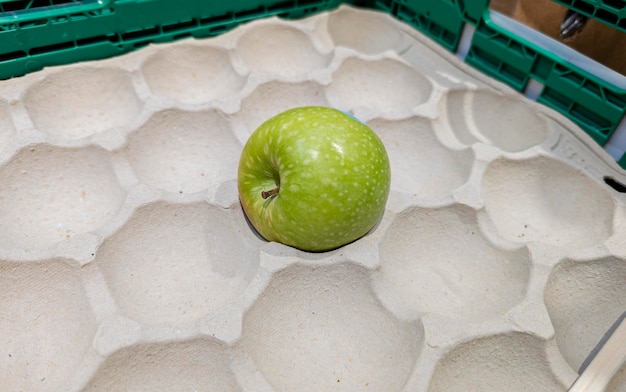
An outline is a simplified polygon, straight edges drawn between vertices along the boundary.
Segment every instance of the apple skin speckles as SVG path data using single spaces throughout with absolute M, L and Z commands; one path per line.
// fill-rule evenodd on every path
M 391 174 L 388 156 L 384 146 L 378 137 L 368 126 L 337 110 L 325 107 L 301 107 L 286 111 L 266 121 L 251 135 L 243 149 L 238 170 L 238 183 L 240 198 L 244 211 L 255 228 L 267 241 L 277 241 L 307 251 L 324 251 L 334 249 L 360 238 L 368 232 L 382 216 L 389 192 Z M 265 201 L 260 194 L 280 186 L 280 192 Z

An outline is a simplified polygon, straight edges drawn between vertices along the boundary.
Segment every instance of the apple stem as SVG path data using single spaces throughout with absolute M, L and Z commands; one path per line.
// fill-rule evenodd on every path
M 262 198 L 265 199 L 278 194 L 280 189 L 280 187 L 277 187 L 268 191 L 262 191 L 261 194 Z

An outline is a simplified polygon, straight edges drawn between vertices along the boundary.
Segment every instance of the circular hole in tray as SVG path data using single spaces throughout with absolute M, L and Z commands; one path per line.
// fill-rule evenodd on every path
M 471 341 L 459 344 L 440 361 L 432 377 L 428 390 L 430 392 L 502 391 L 521 392 L 531 391 L 542 392 L 562 392 L 564 388 L 552 373 L 545 352 L 545 341 L 528 334 L 516 332 L 508 334 L 475 339 Z
M 252 69 L 268 72 L 290 78 L 304 76 L 310 72 L 326 67 L 330 60 L 330 56 L 321 54 L 314 46 L 309 36 L 301 30 L 291 26 L 280 24 L 259 24 L 252 27 L 244 33 L 237 43 L 238 52 L 242 59 Z
M 574 370 L 578 370 L 585 359 L 618 317 L 623 313 L 626 307 L 626 260 L 614 257 L 603 258 L 603 259 L 580 262 L 579 261 L 565 260 L 556 265 L 552 271 L 545 292 L 545 302 L 554 327 L 557 344 L 563 356 Z
M 228 52 L 222 49 L 200 46 L 171 46 L 160 51 L 146 60 L 142 67 L 142 72 L 149 86 L 155 94 L 173 98 L 181 102 L 193 104 L 202 103 L 218 98 L 229 96 L 238 93 L 245 83 L 245 79 L 234 70 Z
M 99 228 L 117 213 L 124 201 L 125 193 L 118 182 L 106 150 L 94 146 L 76 149 L 62 148 L 45 145 L 34 145 L 21 150 L 7 163 L 0 170 L 0 217 L 0 242 L 12 248 L 42 248 Z
M 368 12 L 354 12 L 354 10 L 344 8 L 330 14 L 328 18 L 328 31 L 336 46 L 344 46 L 349 47 L 366 54 L 377 54 L 395 48 L 401 41 L 402 35 L 399 29 L 391 23 L 390 18 L 386 15 L 380 13 Z
M 611 236 L 613 229 L 614 201 L 606 188 L 583 173 L 557 160 L 547 157 L 539 157 L 520 161 L 500 159 L 491 162 L 485 173 L 482 183 L 487 213 L 502 236 L 510 241 L 519 242 L 537 241 L 559 246 L 578 249 L 599 244 Z
M 242 344 L 266 379 L 278 390 L 293 391 L 310 391 L 333 390 L 341 391 L 372 390 L 399 391 L 407 381 L 419 353 L 423 338 L 421 324 L 404 322 L 394 318 L 384 309 L 372 294 L 368 284 L 368 270 L 347 263 L 326 267 L 292 266 L 275 274 L 269 285 L 244 317 Z
M 474 91 L 457 90 L 449 92 L 446 98 L 446 108 L 448 120 L 457 138 L 466 145 L 470 145 L 478 141 L 493 145 L 505 151 L 512 152 L 518 152 L 541 143 L 546 137 L 548 133 L 547 121 L 538 114 L 537 110 L 517 96 L 508 96 L 499 94 L 495 92 L 482 90 Z
M 330 103 L 343 110 L 350 110 L 362 107 L 379 110 L 383 114 L 398 117 L 410 115 L 413 109 L 427 101 L 431 94 L 433 88 L 430 81 L 411 67 L 395 59 L 365 60 L 357 58 L 347 58 L 333 74 L 333 79 L 328 89 Z
M 402 121 L 373 120 L 368 124 L 380 137 L 387 149 L 391 165 L 391 189 L 396 191 L 414 195 L 427 199 L 438 198 L 449 196 L 453 190 L 464 184 L 467 180 L 473 163 L 473 154 L 471 150 L 455 151 L 444 147 L 437 139 L 429 120 L 422 118 L 412 117 Z
M 177 205 L 158 202 L 140 208 L 120 230 L 105 241 L 99 250 L 95 261 L 102 271 L 116 301 L 121 309 L 128 317 L 147 324 L 158 324 L 179 325 L 207 316 L 214 315 L 240 295 L 256 271 L 259 257 L 255 247 L 258 241 L 247 227 L 240 209 L 225 210 L 202 203 Z
M 234 375 L 228 366 L 229 358 L 228 350 L 225 344 L 209 339 L 195 339 L 187 341 L 145 344 L 124 348 L 110 355 L 84 390 L 86 392 L 133 391 L 137 392 L 142 391 L 148 392 L 155 391 L 240 391 Z
M 380 245 L 381 268 L 374 274 L 374 289 L 386 307 L 405 318 L 415 318 L 424 313 L 436 313 L 452 318 L 460 318 L 475 321 L 485 320 L 503 314 L 522 301 L 525 296 L 530 274 L 531 262 L 527 250 L 510 251 L 499 249 L 488 241 L 481 233 L 474 210 L 460 205 L 436 209 L 411 208 L 397 215 L 385 235 Z
M 24 98 L 24 102 L 33 122 L 37 129 L 67 139 L 77 139 L 89 136 L 103 131 L 122 126 L 135 119 L 141 109 L 141 103 L 137 97 L 129 74 L 123 70 L 111 68 L 99 68 L 83 67 L 65 69 L 49 76 L 37 83 L 30 86 Z
M 620 193 L 626 193 L 626 185 L 617 180 L 610 176 L 605 176 L 603 179 L 606 184 L 616 191 Z
M 248 96 L 243 99 L 240 112 L 237 116 L 242 119 L 250 133 L 252 132 L 265 121 L 278 114 L 288 109 L 303 106 L 329 106 L 322 87 L 316 83 L 312 82 L 290 83 L 278 81 L 272 81 L 260 85 Z
M 71 266 L 63 260 L 53 259 L 43 262 L 16 263 L 7 261 L 0 261 L 0 286 L 2 290 L 0 297 L 0 346 L 2 354 L 0 358 L 0 391 L 57 391 L 62 389 L 62 385 L 77 369 L 90 348 L 97 326 L 80 279 L 80 269 Z
M 242 147 L 232 132 L 229 121 L 217 111 L 189 112 L 173 109 L 168 109 L 154 114 L 143 126 L 130 135 L 128 144 L 124 151 L 137 175 L 141 181 L 156 188 L 175 193 L 191 193 L 206 190 L 209 186 L 220 184 L 227 180 L 236 178 L 237 161 Z

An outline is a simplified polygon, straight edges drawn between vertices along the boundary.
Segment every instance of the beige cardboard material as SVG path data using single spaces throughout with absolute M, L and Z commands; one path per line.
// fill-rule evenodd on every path
M 411 28 L 386 15 L 345 7 L 298 21 L 271 19 L 254 21 L 216 38 L 155 45 L 122 57 L 54 68 L 0 83 L 0 329 L 0 391 L 122 391 L 191 390 L 244 391 L 563 391 L 575 380 L 579 366 L 626 305 L 626 196 L 605 184 L 607 177 L 626 185 L 626 176 L 610 157 L 569 120 L 473 70 Z M 236 167 L 243 142 L 262 121 L 288 107 L 323 104 L 348 111 L 369 124 L 386 144 L 392 165 L 392 191 L 383 219 L 369 235 L 340 249 L 316 255 L 259 239 L 245 222 L 236 191 Z M 607 390 L 624 391 L 626 372 L 622 368 Z

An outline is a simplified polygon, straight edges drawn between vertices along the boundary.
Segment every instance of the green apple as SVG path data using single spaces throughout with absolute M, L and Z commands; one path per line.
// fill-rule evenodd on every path
M 238 169 L 238 188 L 242 206 L 250 222 L 265 240 L 278 242 L 306 251 L 320 252 L 337 248 L 364 236 L 377 222 L 383 214 L 390 187 L 390 166 L 388 156 L 383 143 L 369 127 L 340 111 L 325 107 L 299 107 L 281 113 L 263 123 L 250 137 L 243 148 Z

